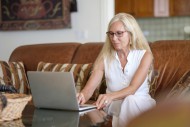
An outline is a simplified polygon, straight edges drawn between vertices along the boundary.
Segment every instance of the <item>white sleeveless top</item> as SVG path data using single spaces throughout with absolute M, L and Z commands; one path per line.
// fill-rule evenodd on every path
M 138 68 L 142 58 L 146 51 L 147 50 L 130 50 L 130 51 L 126 59 L 128 61 L 126 65 L 125 64 L 124 72 L 122 71 L 122 67 L 119 59 L 117 53 L 115 53 L 115 58 L 108 66 L 106 58 L 105 60 L 104 58 L 105 76 L 106 80 L 107 88 L 106 92 L 108 93 L 120 90 L 128 86 L 130 83 L 137 69 Z M 148 74 L 146 78 L 146 79 L 136 92 L 135 95 L 142 95 L 149 94 L 148 76 Z

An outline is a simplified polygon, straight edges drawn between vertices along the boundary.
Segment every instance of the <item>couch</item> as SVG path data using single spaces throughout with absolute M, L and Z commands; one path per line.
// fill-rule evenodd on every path
M 183 89 L 180 89 L 179 84 L 179 80 L 187 73 L 190 68 L 190 40 L 162 40 L 158 41 L 149 43 L 150 46 L 153 53 L 154 59 L 154 69 L 157 73 L 154 79 L 154 81 L 151 87 L 151 94 L 154 99 L 159 103 L 169 95 L 179 94 Z M 25 67 L 25 71 L 36 71 L 38 65 L 40 61 L 52 63 L 69 63 L 78 64 L 93 63 L 98 55 L 102 48 L 103 44 L 102 42 L 92 42 L 86 43 L 70 42 L 68 43 L 57 43 L 37 44 L 20 46 L 15 49 L 10 56 L 9 60 L 10 62 L 17 61 L 22 61 Z M 105 85 L 100 88 L 101 93 L 105 91 Z

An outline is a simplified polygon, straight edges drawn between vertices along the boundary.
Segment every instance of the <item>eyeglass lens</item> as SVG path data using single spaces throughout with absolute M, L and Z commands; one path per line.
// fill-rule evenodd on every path
M 109 31 L 107 32 L 106 32 L 109 37 L 113 37 L 115 33 L 115 36 L 120 37 L 122 37 L 124 32 L 127 32 L 125 31 L 118 31 L 114 33 L 114 32 Z

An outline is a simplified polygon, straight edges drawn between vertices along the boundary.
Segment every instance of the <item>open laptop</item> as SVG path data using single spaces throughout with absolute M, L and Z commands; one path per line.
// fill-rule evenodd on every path
M 33 71 L 29 71 L 27 72 L 30 86 L 33 99 L 33 100 L 35 107 L 39 108 L 56 109 L 67 110 L 82 111 L 90 109 L 94 109 L 97 107 L 94 105 L 86 105 L 88 104 L 83 105 L 79 105 L 77 100 L 76 93 L 75 84 L 73 74 L 72 72 L 47 72 Z

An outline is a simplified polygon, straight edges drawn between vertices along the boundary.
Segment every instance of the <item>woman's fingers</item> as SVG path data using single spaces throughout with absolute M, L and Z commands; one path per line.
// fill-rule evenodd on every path
M 85 99 L 83 93 L 77 93 L 77 95 L 78 103 L 81 104 L 85 103 Z
M 103 98 L 102 100 L 103 96 L 102 94 L 100 95 L 99 96 L 96 102 L 97 109 L 100 109 L 102 104 L 102 102 Z
M 108 98 L 106 94 L 101 95 L 103 94 L 101 94 L 98 98 L 96 102 L 97 108 L 100 109 L 108 105 L 109 103 L 109 102 Z

